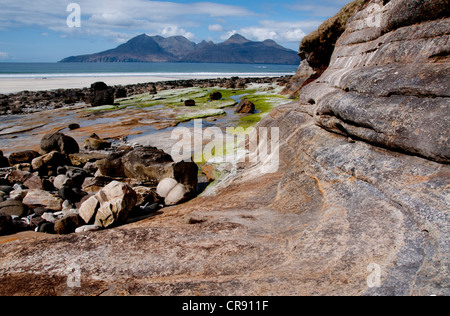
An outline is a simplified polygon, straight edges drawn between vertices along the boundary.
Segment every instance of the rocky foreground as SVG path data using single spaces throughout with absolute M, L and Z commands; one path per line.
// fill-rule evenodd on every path
M 57 295 L 412 295 L 450 295 L 449 257 L 450 250 L 449 133 L 449 10 L 446 0 L 357 0 L 318 30 L 306 43 L 326 41 L 337 23 L 346 25 L 339 33 L 332 56 L 323 55 L 317 45 L 302 44 L 303 66 L 310 69 L 296 77 L 290 93 L 299 93 L 300 101 L 277 107 L 259 123 L 259 127 L 280 127 L 280 166 L 276 172 L 262 175 L 266 161 L 251 165 L 245 165 L 214 194 L 198 197 L 184 204 L 163 209 L 160 214 L 140 222 L 105 230 L 55 237 L 51 235 L 14 235 L 0 240 L 0 294 Z M 78 267 L 81 277 L 79 287 L 66 282 L 73 272 Z M 102 202 L 97 198 L 91 204 Z

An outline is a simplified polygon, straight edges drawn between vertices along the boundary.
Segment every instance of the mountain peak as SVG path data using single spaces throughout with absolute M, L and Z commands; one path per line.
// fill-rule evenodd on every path
M 246 38 L 239 34 L 233 34 L 228 40 L 223 43 L 226 44 L 241 44 L 246 43 L 251 41 L 247 39 Z
M 194 43 L 182 36 L 174 36 L 166 38 L 161 36 L 150 36 L 142 34 L 115 48 L 95 54 L 88 55 L 74 56 L 63 59 L 62 62 L 184 62 L 207 63 L 234 63 L 267 64 L 298 64 L 300 60 L 296 52 L 282 47 L 272 41 L 258 42 L 251 41 L 239 34 L 234 34 L 226 42 L 215 44 L 211 41 L 208 42 L 204 41 L 198 44 Z

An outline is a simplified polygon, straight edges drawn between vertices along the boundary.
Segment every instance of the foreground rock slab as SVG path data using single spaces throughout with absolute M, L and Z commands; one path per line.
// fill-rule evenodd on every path
M 179 206 L 163 209 L 160 215 L 141 222 L 109 230 L 65 236 L 54 239 L 10 239 L 0 241 L 0 294 L 119 295 L 400 295 L 450 295 L 450 225 L 448 181 L 450 174 L 445 144 L 449 131 L 442 128 L 442 113 L 448 98 L 445 94 L 435 98 L 420 92 L 440 90 L 445 84 L 448 56 L 443 49 L 445 34 L 439 26 L 449 22 L 441 13 L 446 9 L 443 1 L 372 0 L 349 21 L 348 27 L 338 42 L 329 67 L 322 77 L 302 89 L 300 101 L 277 108 L 261 121 L 259 127 L 279 127 L 279 168 L 270 174 L 262 174 L 268 161 L 246 165 L 213 195 L 201 197 Z M 411 76 L 402 77 L 390 84 L 380 79 L 396 74 L 391 72 L 394 54 L 396 62 L 408 68 L 411 63 L 418 63 L 420 87 L 415 86 Z M 81 288 L 67 286 L 68 266 L 73 264 L 81 270 Z M 399 99 L 412 111 L 400 112 L 398 120 L 391 107 Z M 406 114 L 417 129 L 401 125 Z M 419 99 L 417 112 L 409 102 L 414 98 Z M 363 97 L 373 106 L 364 112 Z M 372 23 L 379 15 L 383 23 L 378 27 Z M 379 86 L 374 84 L 368 85 L 369 78 L 376 78 Z M 420 66 L 434 70 L 422 74 Z M 371 55 L 381 57 L 376 66 Z M 439 9 L 430 14 L 430 6 Z M 416 56 L 418 46 L 424 50 Z M 429 79 L 441 71 L 441 76 Z M 393 126 L 400 129 L 392 133 Z

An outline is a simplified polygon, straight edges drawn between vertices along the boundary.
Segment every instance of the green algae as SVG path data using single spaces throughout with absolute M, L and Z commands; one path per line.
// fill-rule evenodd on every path
M 243 98 L 247 99 L 255 104 L 257 113 L 248 115 L 242 115 L 237 123 L 237 126 L 250 127 L 255 125 L 276 106 L 290 102 L 289 98 L 276 94 L 280 91 L 280 87 L 269 86 L 265 85 L 254 85 L 247 89 L 204 88 L 188 88 L 159 91 L 156 95 L 147 93 L 121 99 L 117 100 L 119 106 L 106 106 L 89 109 L 89 111 L 111 111 L 129 108 L 140 109 L 150 108 L 156 106 L 161 106 L 169 108 L 179 113 L 176 119 L 183 122 L 195 119 L 227 114 L 222 109 L 233 107 Z M 219 92 L 223 95 L 221 100 L 211 101 L 209 96 L 214 92 Z M 184 103 L 187 100 L 194 100 L 196 104 L 194 107 L 186 107 Z
M 195 119 L 204 118 L 215 116 L 225 115 L 227 113 L 223 110 L 219 109 L 210 109 L 202 111 L 197 111 L 181 115 L 176 118 L 181 122 L 185 122 L 188 121 Z
M 87 108 L 86 111 L 92 112 L 105 111 L 109 111 L 116 110 L 119 108 L 115 105 L 104 105 L 102 106 Z
M 257 113 L 244 116 L 240 118 L 239 122 L 239 126 L 245 127 L 250 127 L 254 126 L 275 107 L 284 104 L 291 102 L 288 98 L 280 95 L 274 94 L 255 94 L 253 95 L 248 95 L 244 97 L 246 99 L 254 103 Z

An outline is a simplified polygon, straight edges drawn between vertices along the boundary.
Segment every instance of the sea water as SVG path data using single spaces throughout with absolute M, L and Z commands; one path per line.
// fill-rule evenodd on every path
M 214 77 L 231 76 L 237 76 L 241 77 L 250 76 L 278 76 L 291 75 L 295 74 L 298 66 L 292 65 L 258 64 L 238 64 L 216 63 L 0 63 L 0 78 L 48 78 L 71 77 L 86 77 L 147 76 L 167 76 L 171 77 L 208 76 Z

